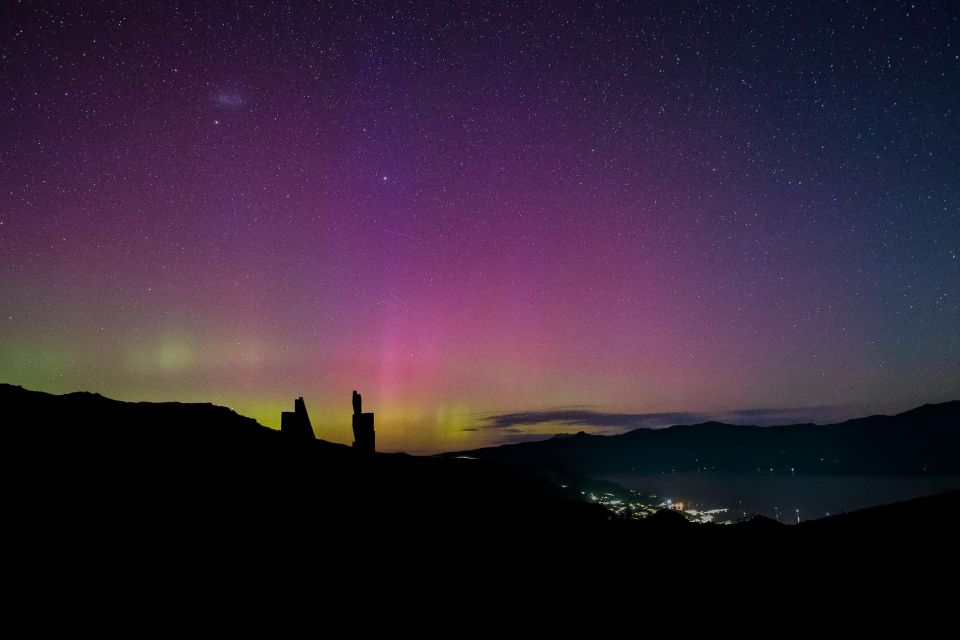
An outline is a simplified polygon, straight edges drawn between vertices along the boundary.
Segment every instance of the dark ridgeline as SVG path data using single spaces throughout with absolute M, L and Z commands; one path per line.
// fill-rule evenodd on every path
M 547 475 L 485 461 L 373 453 L 372 414 L 363 414 L 357 393 L 354 416 L 364 416 L 355 447 L 290 437 L 222 407 L 206 404 L 118 402 L 89 392 L 55 396 L 0 384 L 0 404 L 4 409 L 5 460 L 9 483 L 5 508 L 10 531 L 22 541 L 8 546 L 24 557 L 23 549 L 36 550 L 30 561 L 47 558 L 61 570 L 65 562 L 90 559 L 87 574 L 112 564 L 144 575 L 157 568 L 193 571 L 216 558 L 228 571 L 246 573 L 257 564 L 303 568 L 310 577 L 342 562 L 351 576 L 364 576 L 384 563 L 430 564 L 446 579 L 492 568 L 506 578 L 520 566 L 536 562 L 541 570 L 561 571 L 564 580 L 581 571 L 611 570 L 621 579 L 625 572 L 650 573 L 658 562 L 673 565 L 675 557 L 713 569 L 735 558 L 734 572 L 755 576 L 772 558 L 791 563 L 813 550 L 819 563 L 841 561 L 848 575 L 851 561 L 873 564 L 882 551 L 885 572 L 900 559 L 900 567 L 914 567 L 916 547 L 945 555 L 959 537 L 960 492 L 793 526 L 760 519 L 728 526 L 690 523 L 678 513 L 664 512 L 641 521 L 620 519 L 601 506 L 583 501 L 580 492 Z M 388 534 L 390 543 L 380 553 L 364 553 L 368 540 Z
M 241 569 L 247 559 L 259 554 L 275 562 L 277 554 L 290 554 L 298 562 L 330 562 L 342 557 L 353 562 L 377 562 L 408 554 L 414 562 L 435 553 L 446 541 L 483 550 L 489 541 L 507 541 L 518 531 L 544 540 L 550 532 L 601 531 L 610 523 L 608 510 L 572 499 L 554 484 L 483 462 L 373 452 L 372 414 L 361 413 L 357 447 L 296 437 L 266 427 L 227 408 L 206 404 L 123 402 L 88 393 L 53 395 L 0 384 L 5 457 L 12 495 L 5 503 L 8 517 L 28 528 L 30 543 L 87 557 L 178 558 L 223 552 Z M 367 555 L 351 552 L 360 541 L 389 529 L 393 551 Z
M 354 438 L 353 447 L 356 451 L 367 454 L 371 454 L 375 452 L 375 444 L 374 413 L 362 413 L 362 399 L 361 395 L 354 389 L 352 398 L 353 410 L 353 428 Z
M 315 440 L 315 435 L 302 397 L 295 398 L 295 408 L 293 412 L 281 412 L 281 432 L 297 438 L 308 440 Z
M 714 422 L 657 429 L 640 428 L 615 436 L 591 435 L 584 433 L 538 441 L 446 454 L 451 456 L 464 455 L 503 464 L 545 468 L 591 476 L 619 473 L 657 474 L 712 471 L 723 472 L 753 472 L 767 470 L 836 475 L 960 475 L 960 401 L 925 405 L 894 416 L 876 415 L 828 425 L 803 424 L 765 427 L 724 424 Z

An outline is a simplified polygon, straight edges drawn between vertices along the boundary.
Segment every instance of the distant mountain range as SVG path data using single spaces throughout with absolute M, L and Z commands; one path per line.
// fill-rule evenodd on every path
M 450 453 L 517 466 L 541 467 L 575 474 L 596 475 L 615 473 L 675 473 L 705 471 L 742 472 L 764 470 L 827 474 L 883 475 L 960 474 L 960 400 L 939 404 L 930 404 L 893 416 L 872 416 L 829 425 L 801 424 L 767 427 L 733 425 L 714 422 L 657 429 L 637 429 L 617 436 L 602 436 L 583 433 L 546 440 Z
M 540 563 L 541 569 L 566 571 L 572 564 L 593 572 L 599 552 L 611 559 L 610 567 L 642 566 L 644 570 L 667 549 L 699 550 L 704 559 L 728 557 L 732 545 L 742 550 L 737 564 L 757 555 L 766 543 L 783 555 L 806 540 L 832 545 L 839 537 L 858 542 L 876 534 L 915 535 L 946 546 L 959 535 L 960 492 L 836 519 L 828 518 L 797 528 L 759 519 L 729 526 L 687 523 L 678 512 L 661 512 L 643 521 L 620 519 L 601 506 L 579 500 L 580 492 L 546 480 L 550 474 L 530 473 L 491 460 L 597 468 L 613 464 L 658 464 L 654 456 L 693 452 L 718 466 L 763 453 L 778 460 L 785 441 L 789 451 L 832 451 L 844 468 L 876 469 L 879 457 L 901 442 L 900 455 L 938 470 L 956 468 L 955 403 L 924 408 L 891 418 L 873 418 L 827 427 L 804 426 L 764 429 L 715 424 L 632 433 L 613 438 L 581 436 L 473 452 L 480 460 L 386 454 L 359 455 L 347 446 L 299 439 L 265 427 L 226 408 L 205 404 L 120 402 L 89 393 L 53 395 L 0 384 L 8 546 L 36 573 L 40 560 L 51 572 L 79 564 L 81 575 L 102 571 L 106 558 L 112 567 L 140 574 L 176 566 L 189 571 L 216 558 L 222 571 L 249 571 L 252 562 L 312 567 L 309 579 L 325 579 L 334 562 L 362 582 L 385 563 L 402 557 L 411 564 L 430 562 L 437 576 L 451 576 L 457 567 L 483 557 Z M 884 469 L 913 470 L 911 466 L 887 465 Z M 871 451 L 850 459 L 847 451 Z M 737 452 L 739 442 L 750 455 Z

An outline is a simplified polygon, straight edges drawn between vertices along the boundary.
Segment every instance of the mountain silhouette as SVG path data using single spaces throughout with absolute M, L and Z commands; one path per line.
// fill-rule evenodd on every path
M 589 435 L 581 432 L 574 436 L 452 453 L 517 466 L 539 467 L 586 475 L 616 473 L 658 473 L 708 471 L 743 472 L 766 470 L 845 475 L 947 475 L 960 473 L 960 400 L 946 403 L 927 405 L 893 416 L 877 415 L 829 425 L 800 424 L 770 427 L 744 426 L 714 422 L 657 429 L 639 428 L 617 436 Z
M 331 531 L 361 531 L 376 523 L 391 522 L 395 533 L 405 527 L 461 529 L 506 526 L 546 527 L 605 521 L 609 514 L 600 507 L 564 498 L 557 487 L 490 463 L 382 453 L 363 455 L 350 447 L 269 429 L 227 408 L 206 404 L 123 402 L 88 393 L 53 395 L 0 384 L 0 405 L 10 417 L 7 439 L 28 479 L 22 486 L 29 491 L 31 507 L 46 510 L 53 505 L 71 511 L 78 507 L 103 517 L 128 516 L 155 519 L 158 513 L 172 513 L 201 522 L 232 522 L 256 528 L 262 524 L 246 521 L 250 513 L 273 526 L 300 529 L 324 520 Z
M 796 560 L 808 551 L 830 549 L 837 540 L 855 541 L 864 562 L 872 561 L 866 550 L 894 535 L 950 545 L 959 532 L 960 492 L 792 527 L 759 518 L 733 525 L 692 524 L 677 512 L 661 512 L 640 521 L 620 519 L 601 506 L 571 498 L 572 492 L 538 474 L 490 461 L 375 453 L 269 429 L 226 408 L 207 404 L 120 402 L 89 393 L 53 395 L 0 384 L 0 402 L 8 419 L 3 433 L 10 486 L 7 514 L 13 541 L 7 544 L 58 572 L 69 566 L 83 576 L 111 567 L 139 573 L 214 564 L 223 575 L 272 567 L 303 567 L 305 580 L 327 575 L 337 567 L 360 583 L 400 561 L 406 573 L 425 563 L 446 580 L 463 564 L 482 571 L 484 557 L 495 567 L 535 566 L 542 575 L 570 576 L 603 568 L 650 570 L 660 562 L 665 570 L 675 552 L 707 562 L 736 557 L 738 565 L 766 562 L 769 553 Z M 583 436 L 549 441 L 594 447 L 607 440 Z M 537 451 L 529 446 L 500 451 Z M 710 430 L 726 434 L 730 426 Z

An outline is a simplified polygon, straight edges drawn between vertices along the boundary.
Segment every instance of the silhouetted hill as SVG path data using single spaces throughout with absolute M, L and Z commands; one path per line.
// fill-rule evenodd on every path
M 904 539 L 915 537 L 924 537 L 931 539 L 943 536 L 954 537 L 958 532 L 958 519 L 960 515 L 960 491 L 951 491 L 940 494 L 854 511 L 848 513 L 802 522 L 794 527 L 800 535 L 836 535 L 846 532 L 856 534 L 867 532 L 888 537 L 894 532 Z
M 616 436 L 583 435 L 495 447 L 452 454 L 522 466 L 534 466 L 581 474 L 686 472 L 707 470 L 718 471 L 794 470 L 807 473 L 883 475 L 960 474 L 960 401 L 940 404 L 927 405 L 893 416 L 874 416 L 828 425 L 801 424 L 772 427 L 742 426 L 712 422 L 659 429 L 638 429 Z
M 829 548 L 838 537 L 880 541 L 885 531 L 908 532 L 928 542 L 956 539 L 957 494 L 797 528 L 758 519 L 730 526 L 692 524 L 675 512 L 662 512 L 641 521 L 620 520 L 600 506 L 566 498 L 578 493 L 547 481 L 542 473 L 529 475 L 489 461 L 415 457 L 401 454 L 357 455 L 351 448 L 321 441 L 306 442 L 269 429 L 226 408 L 206 404 L 125 403 L 86 393 L 51 395 L 0 384 L 0 399 L 4 412 L 4 455 L 9 487 L 6 513 L 17 557 L 36 567 L 83 576 L 101 574 L 105 567 L 138 576 L 215 566 L 219 575 L 246 574 L 264 567 L 305 570 L 302 580 L 325 580 L 334 568 L 363 585 L 387 565 L 429 563 L 435 579 L 457 576 L 461 565 L 500 580 L 522 564 L 563 581 L 578 573 L 621 572 L 629 567 L 646 572 L 672 565 L 674 554 L 704 566 L 735 557 L 737 565 L 766 562 L 770 550 L 787 559 L 807 548 Z M 575 437 L 554 441 L 597 443 L 594 437 Z
M 389 522 L 394 533 L 431 526 L 448 529 L 526 525 L 544 527 L 606 521 L 609 514 L 601 507 L 563 498 L 558 488 L 544 481 L 520 476 L 506 468 L 488 463 L 393 454 L 357 455 L 351 448 L 319 440 L 304 442 L 265 427 L 226 408 L 207 404 L 120 402 L 89 393 L 53 395 L 0 384 L 0 403 L 9 417 L 6 439 L 24 471 L 22 487 L 29 490 L 34 507 L 45 509 L 53 503 L 67 509 L 106 510 L 101 516 L 113 516 L 124 510 L 139 516 L 140 506 L 148 504 L 151 520 L 163 512 L 204 522 L 239 519 L 244 526 L 316 526 L 346 531 Z M 245 522 L 254 513 L 262 522 Z

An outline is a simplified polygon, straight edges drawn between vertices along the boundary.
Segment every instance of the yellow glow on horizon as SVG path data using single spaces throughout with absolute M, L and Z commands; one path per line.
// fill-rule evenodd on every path
M 149 343 L 138 342 L 128 345 L 126 349 L 126 366 L 133 372 L 143 374 L 152 372 L 171 373 L 181 372 L 189 368 L 196 361 L 194 343 L 189 337 L 180 335 L 170 335 Z

